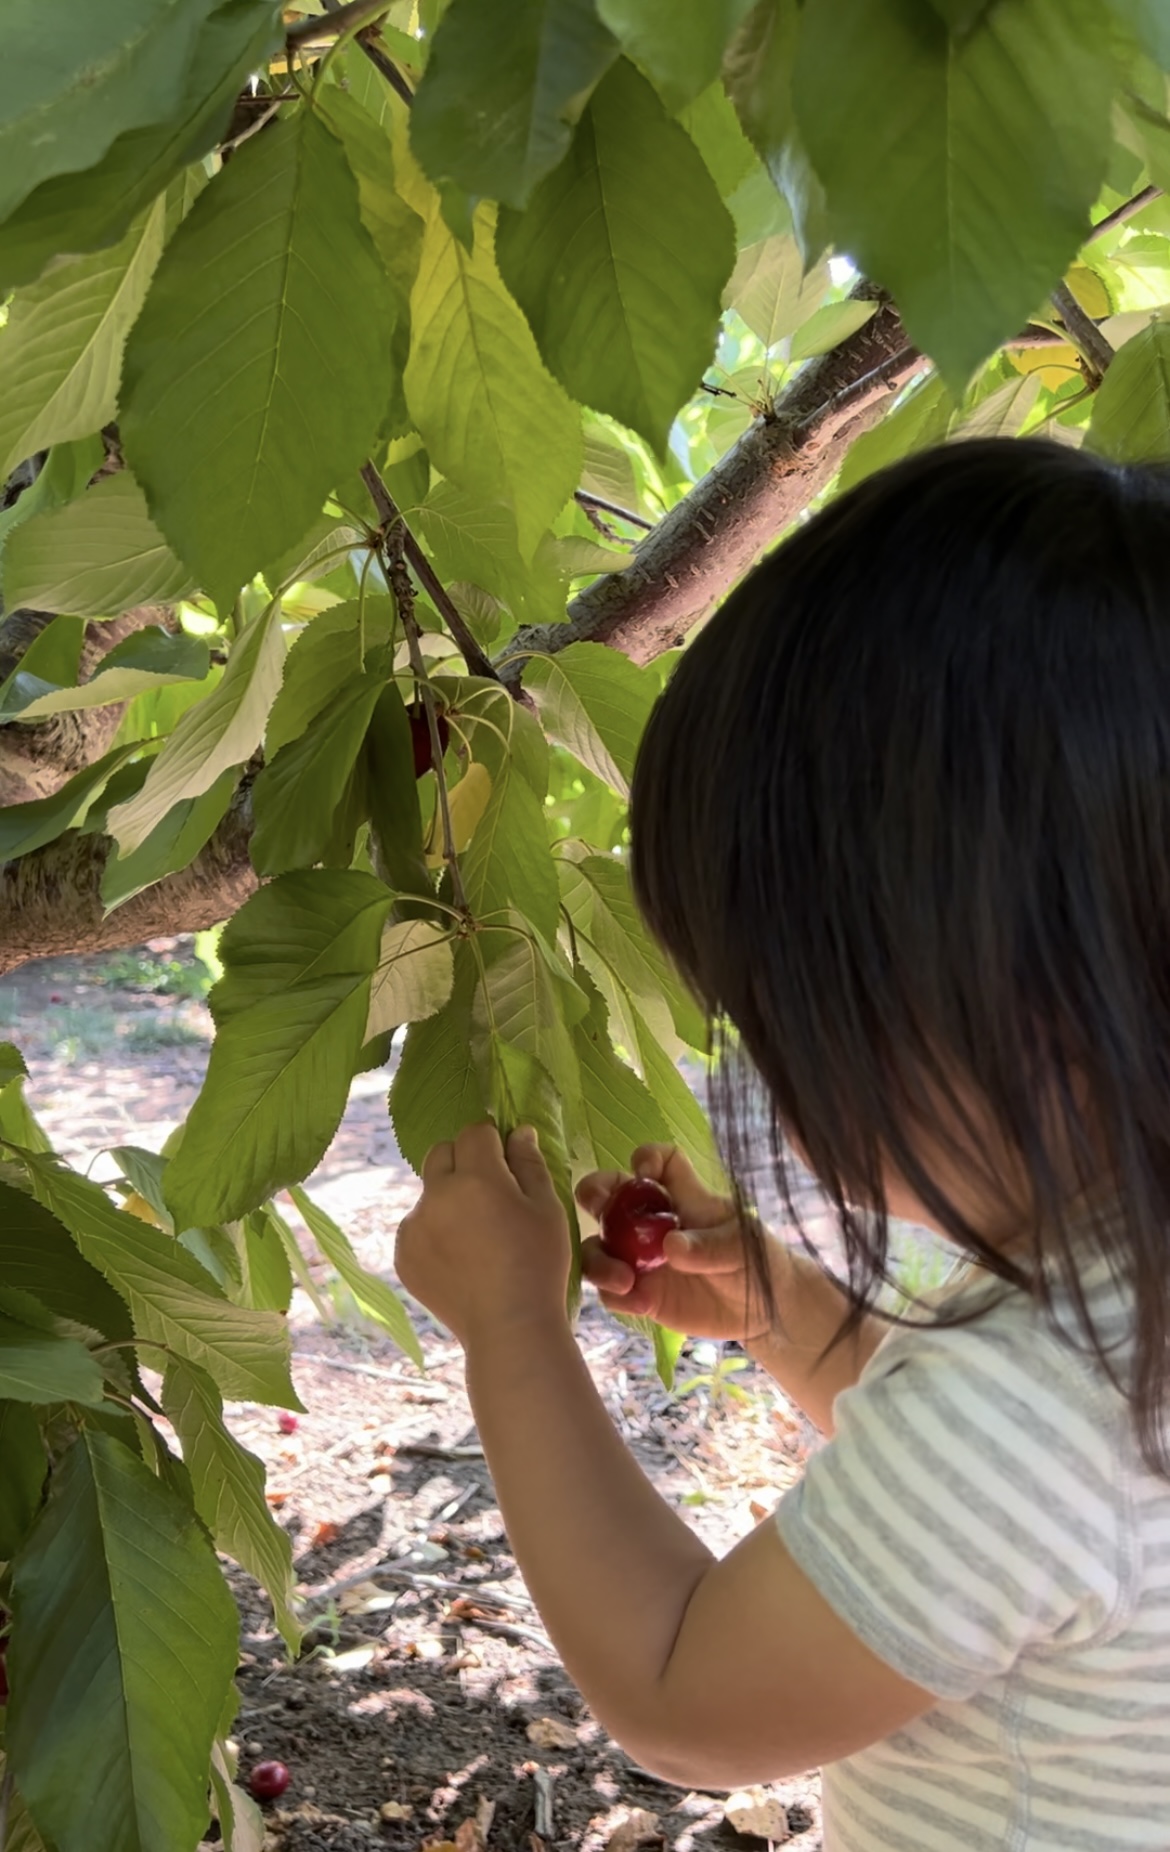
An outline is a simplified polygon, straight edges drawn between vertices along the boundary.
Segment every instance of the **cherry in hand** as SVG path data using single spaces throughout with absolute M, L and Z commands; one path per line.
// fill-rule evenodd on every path
M 608 1254 L 625 1262 L 640 1273 L 665 1265 L 663 1246 L 666 1235 L 681 1225 L 669 1193 L 653 1179 L 636 1177 L 619 1185 L 607 1202 L 601 1217 L 601 1246 Z

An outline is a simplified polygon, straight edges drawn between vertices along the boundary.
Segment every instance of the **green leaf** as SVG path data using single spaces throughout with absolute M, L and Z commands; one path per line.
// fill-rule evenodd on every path
M 880 422 L 855 440 L 846 454 L 839 477 L 839 491 L 844 492 L 870 475 L 905 456 L 944 440 L 955 405 L 940 376 L 932 372 L 924 379 L 919 380 Z
M 469 253 L 449 231 L 436 202 L 427 223 L 418 277 L 411 298 L 412 342 L 405 378 L 407 404 L 433 462 L 459 486 L 486 500 L 504 499 L 514 511 L 522 554 L 527 559 L 577 484 L 581 451 L 579 413 L 545 369 L 526 320 L 502 282 L 493 256 L 490 220 L 482 208 L 476 215 L 474 250 Z
M 172 807 L 134 852 L 124 856 L 115 854 L 107 860 L 102 874 L 101 899 L 107 913 L 155 882 L 189 866 L 210 839 L 228 811 L 238 782 L 237 769 L 229 766 L 208 790 L 197 797 L 182 799 Z
M 1150 57 L 1164 68 L 1170 70 L 1170 16 L 1162 0 L 1107 0 L 1111 10 L 1134 34 Z
M 265 1500 L 265 1467 L 259 1459 L 240 1444 L 224 1425 L 222 1399 L 215 1385 L 201 1369 L 171 1362 L 166 1369 L 161 1395 L 162 1406 L 177 1435 L 191 1479 L 195 1505 L 217 1548 L 234 1560 L 260 1583 L 271 1599 L 276 1622 L 290 1655 L 295 1658 L 303 1632 L 294 1607 L 295 1582 L 289 1538 L 273 1519 Z
M 418 1022 L 436 1013 L 450 999 L 454 978 L 453 954 L 450 929 L 425 919 L 410 919 L 391 924 L 383 933 L 379 963 L 371 984 L 368 1016 L 364 1034 L 365 1041 L 410 1022 Z
M 38 694 L 18 672 L 10 700 L 0 707 L 3 714 L 17 713 L 27 722 L 60 713 L 86 710 L 131 699 L 139 693 L 178 682 L 201 682 L 208 676 L 209 658 L 206 643 L 181 631 L 170 632 L 155 625 L 132 633 L 100 659 L 95 672 L 88 680 L 63 686 L 44 685 Z M 21 693 L 32 694 L 33 698 L 21 701 Z
M 394 613 L 391 598 L 378 595 L 334 605 L 316 617 L 294 641 L 285 660 L 281 685 L 272 707 L 265 734 L 265 749 L 269 760 L 306 732 L 352 678 L 361 672 L 368 652 L 388 644 L 393 633 Z
M 209 697 L 187 710 L 157 756 L 139 793 L 111 810 L 106 825 L 125 855 L 139 848 L 177 802 L 204 794 L 228 767 L 244 763 L 260 743 L 268 713 L 276 694 L 285 649 L 278 604 L 274 601 L 245 630 L 232 649 L 225 672 Z
M 592 984 L 586 973 L 579 971 L 576 978 L 589 998 L 589 1014 L 571 1030 L 578 1061 L 585 1124 L 597 1169 L 628 1170 L 632 1153 L 641 1144 L 668 1140 L 667 1122 L 653 1096 L 631 1067 L 616 1055 L 609 1037 L 606 1009 L 600 993 Z
M 424 857 L 417 783 L 414 770 L 411 732 L 403 701 L 396 687 L 387 687 L 376 703 L 364 747 L 363 756 L 372 846 L 377 856 L 377 864 L 386 881 L 401 895 L 432 895 L 433 886 Z
M 758 0 L 728 52 L 724 73 L 726 85 L 744 131 L 789 206 L 792 222 L 805 267 L 810 269 L 822 255 L 828 240 L 823 186 L 811 166 L 793 107 L 792 74 L 800 28 L 801 0 Z
M 407 310 L 421 251 L 423 220 L 397 189 L 391 138 L 387 129 L 380 126 L 352 95 L 333 86 L 324 88 L 317 103 L 324 120 L 342 142 L 358 183 L 360 214 L 373 240 L 403 311 Z
M 587 418 L 583 435 L 584 454 L 580 487 L 636 513 L 642 512 L 640 493 L 632 459 L 628 451 L 596 425 L 592 429 Z
M 11 1702 L 7 1713 L 6 1744 L 16 1784 L 39 1829 L 60 1852 L 93 1852 L 96 1846 L 139 1852 L 193 1846 L 207 1823 L 207 1767 L 215 1728 L 236 1663 L 238 1618 L 207 1538 L 195 1516 L 128 1448 L 103 1433 L 84 1431 L 54 1474 L 47 1505 L 12 1568 Z
M 0 688 L 0 716 L 18 712 L 42 690 L 73 683 L 77 677 L 85 631 L 82 620 L 72 617 L 58 617 L 35 635 Z
M 124 341 L 139 312 L 162 249 L 165 204 L 160 198 L 132 225 L 119 244 L 96 255 L 63 262 L 38 283 L 14 296 L 6 326 L 0 336 L 0 363 L 6 387 L 0 403 L 0 479 L 36 451 L 69 439 L 85 437 L 114 418 Z
M 587 855 L 576 861 L 560 860 L 558 868 L 565 905 L 591 947 L 635 1001 L 660 1042 L 669 1042 L 671 1021 L 679 1037 L 696 1049 L 707 1049 L 707 1027 L 703 1012 L 667 963 L 661 951 L 645 930 L 631 891 L 626 864 L 613 856 Z
M 666 1123 L 668 1138 L 688 1156 L 703 1181 L 712 1189 L 725 1190 L 726 1180 L 715 1147 L 710 1124 L 674 1061 L 646 1024 L 636 1004 L 634 1014 L 638 1037 L 636 1053 L 642 1067 L 645 1083 Z
M 258 1308 L 288 1312 L 294 1284 L 289 1261 L 280 1232 L 274 1227 L 267 1211 L 262 1207 L 234 1225 L 238 1231 L 237 1246 L 241 1277 L 238 1302 Z
M 400 1298 L 385 1282 L 362 1267 L 347 1237 L 332 1219 L 300 1188 L 293 1185 L 289 1193 L 320 1251 L 350 1290 L 360 1310 L 387 1330 L 397 1344 L 420 1368 L 425 1366 L 419 1341 Z
M 876 301 L 849 298 L 839 302 L 825 304 L 802 323 L 793 336 L 789 348 L 789 361 L 796 362 L 829 352 L 866 324 L 876 312 L 879 305 Z
M 542 798 L 547 781 L 547 747 L 533 718 L 516 705 L 508 718 L 512 735 L 508 752 L 501 755 L 494 740 L 484 752 L 476 735 L 475 754 L 485 762 L 492 780 L 491 795 L 462 862 L 464 884 L 471 910 L 479 919 L 514 906 L 548 940 L 555 938 L 558 908 L 556 872 L 551 857 Z M 537 792 L 529 774 L 526 752 L 536 756 L 543 772 Z
M 520 621 L 538 621 L 542 615 L 557 614 L 557 586 L 555 580 L 546 581 L 521 558 L 515 515 L 502 501 L 486 501 L 442 479 L 433 485 L 414 518 L 434 557 L 443 583 L 462 582 L 476 584 L 502 600 Z
M 559 163 L 569 147 L 572 131 L 591 92 L 617 54 L 618 44 L 597 18 L 590 0 L 452 0 L 438 28 L 411 114 L 411 144 L 420 164 L 435 182 L 453 181 L 473 197 L 490 197 L 521 208 L 540 179 Z
M 535 701 L 546 732 L 621 796 L 627 798 L 639 741 L 659 690 L 654 671 L 638 667 L 623 655 L 603 645 L 580 642 L 551 657 L 534 657 L 526 664 L 524 682 Z
M 137 749 L 133 744 L 115 749 L 77 774 L 50 797 L 10 806 L 0 811 L 0 861 L 11 860 L 30 853 L 82 823 L 90 807 L 98 798 L 114 773 Z
M 795 83 L 798 118 L 826 192 L 834 237 L 864 272 L 892 290 L 911 339 L 932 357 L 954 392 L 963 391 L 976 366 L 1020 326 L 1064 273 L 1089 230 L 1089 212 L 1103 178 L 1113 77 L 1096 10 L 1081 0 L 1028 0 L 1028 5 L 992 7 L 972 32 L 957 40 L 915 0 L 893 0 L 877 9 L 864 0 L 808 0 L 804 10 Z
M 17 1554 L 37 1514 L 48 1469 L 48 1462 L 37 1417 L 32 1408 L 24 1401 L 0 1401 L 0 1561 L 8 1562 Z
M 598 13 L 630 57 L 652 81 L 672 115 L 718 78 L 724 51 L 753 0 L 598 0 Z
M 0 1275 L 6 1286 L 37 1296 L 57 1318 L 98 1330 L 109 1342 L 124 1343 L 134 1331 L 127 1302 L 82 1254 L 60 1220 L 36 1199 L 0 1181 Z
M 0 1041 L 0 1089 L 4 1088 L 15 1078 L 28 1076 L 28 1067 L 21 1052 L 12 1042 Z
M 254 828 L 251 844 L 251 862 L 260 874 L 278 874 L 324 860 L 336 813 L 361 750 L 373 710 L 385 684 L 385 675 L 358 674 L 344 685 L 301 736 L 288 742 L 263 768 L 253 788 Z
M 496 242 L 502 275 L 530 321 L 544 359 L 573 397 L 621 420 L 663 453 L 673 417 L 697 386 L 713 356 L 722 291 L 734 264 L 734 227 L 708 171 L 686 132 L 670 120 L 654 92 L 628 61 L 621 60 L 598 88 L 563 164 L 543 182 L 524 215 L 501 211 Z
M 488 1111 L 479 1076 L 471 1061 L 472 1009 L 479 971 L 469 947 L 458 946 L 455 957 L 455 980 L 451 999 L 435 1016 L 410 1026 L 390 1091 L 389 1106 L 398 1146 L 408 1163 L 419 1172 L 427 1151 L 434 1143 L 453 1139 L 466 1124 L 484 1120 Z
M 930 4 L 950 31 L 956 35 L 969 31 L 993 0 L 930 0 Z
M 183 75 L 183 90 L 179 103 L 144 126 L 118 135 L 102 159 L 82 172 L 63 172 L 42 183 L 0 227 L 0 290 L 36 280 L 51 258 L 62 252 L 76 254 L 101 248 L 118 240 L 132 219 L 160 193 L 179 172 L 214 147 L 227 127 L 238 94 L 249 74 L 262 69 L 284 36 L 278 0 L 223 0 L 202 26 Z
M 10 0 L 5 10 L 5 60 L 0 82 L 0 218 L 6 217 L 44 178 L 89 167 L 106 153 L 112 140 L 121 132 L 161 120 L 177 102 L 196 33 L 215 0 L 105 0 L 100 8 L 74 8 L 64 31 L 46 35 L 43 11 L 34 0 Z
M 53 1329 L 53 1320 L 30 1294 L 14 1291 L 0 1295 L 0 1397 L 31 1403 L 76 1402 L 93 1407 L 103 1401 L 102 1371 L 86 1346 L 74 1337 L 62 1335 Z M 43 1316 L 34 1317 L 38 1308 Z
M 82 494 L 87 484 L 104 460 L 105 446 L 99 434 L 85 439 L 53 446 L 34 482 L 0 513 L 0 558 L 13 530 L 39 512 L 60 506 Z
M 336 138 L 303 106 L 248 141 L 199 199 L 170 243 L 126 350 L 120 426 L 125 452 L 145 490 L 152 515 L 176 552 L 221 606 L 266 562 L 302 536 L 336 482 L 368 456 L 382 408 L 370 382 L 386 376 L 390 359 L 391 317 L 367 313 L 366 303 L 386 298 L 384 271 L 359 212 L 357 183 Z M 231 354 L 230 391 L 225 389 L 225 354 Z
M 300 1406 L 288 1374 L 288 1335 L 284 1320 L 275 1314 L 240 1308 L 221 1297 L 206 1271 L 170 1236 L 153 1225 L 116 1209 L 100 1186 L 61 1167 L 45 1156 L 25 1158 L 38 1200 L 65 1224 L 85 1259 L 100 1271 L 130 1305 L 136 1335 L 206 1369 L 226 1395 L 292 1407 Z
M 1117 351 L 1094 398 L 1092 416 L 1086 439 L 1087 448 L 1118 461 L 1143 462 L 1170 458 L 1170 321 L 1156 319 Z
M 828 264 L 817 264 L 810 272 L 804 269 L 797 244 L 791 235 L 783 232 L 742 248 L 724 294 L 725 303 L 732 306 L 769 350 L 800 327 L 822 301 L 830 283 Z
M 722 80 L 711 84 L 677 115 L 677 119 L 697 148 L 734 220 L 734 198 L 754 174 L 762 183 L 786 229 L 790 216 L 744 134 Z
M 111 617 L 140 604 L 173 601 L 192 588 L 192 579 L 185 566 L 175 558 L 149 516 L 143 494 L 129 472 L 122 471 L 99 482 L 78 500 L 34 517 L 15 531 L 5 550 L 4 589 L 7 606 L 24 605 L 34 609 Z
M 225 975 L 209 997 L 218 1030 L 205 1083 L 187 1121 L 183 1141 L 168 1170 L 167 1197 L 179 1225 L 219 1223 L 253 1209 L 276 1189 L 309 1174 L 326 1150 L 339 1124 L 364 1038 L 371 976 L 378 963 L 381 933 L 393 896 L 381 882 L 356 870 L 288 874 L 260 891 L 233 917 L 219 944 Z

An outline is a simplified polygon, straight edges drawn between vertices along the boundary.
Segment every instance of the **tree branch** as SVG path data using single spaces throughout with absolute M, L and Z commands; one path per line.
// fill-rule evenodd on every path
M 108 836 L 70 832 L 32 854 L 0 865 L 0 975 L 34 958 L 87 953 L 137 944 L 160 935 L 198 931 L 228 919 L 260 885 L 248 855 L 252 823 L 249 791 L 242 787 L 212 838 L 189 866 L 137 895 L 105 916 L 100 893 L 103 871 L 116 846 Z
M 366 25 L 388 11 L 392 0 L 348 0 L 348 4 L 333 4 L 327 14 L 305 17 L 286 29 L 286 42 L 291 45 L 302 45 L 307 41 L 327 41 L 350 29 Z
M 1095 389 L 1099 385 L 1114 356 L 1114 351 L 1107 338 L 1077 300 L 1066 283 L 1062 281 L 1051 291 L 1051 300 L 1067 333 L 1069 341 L 1081 358 L 1089 385 Z
M 574 493 L 574 498 L 587 512 L 591 509 L 601 510 L 645 531 L 651 531 L 655 523 L 619 504 L 579 487 Z
M 1162 194 L 1163 188 L 1151 184 L 1142 189 L 1135 195 L 1104 216 L 1094 224 L 1089 234 L 1089 242 L 1104 235 L 1110 230 L 1134 216 Z
M 565 623 L 522 627 L 508 648 L 500 676 L 513 689 L 521 680 L 521 652 L 555 652 L 578 640 L 604 642 L 641 663 L 684 641 L 688 633 L 831 480 L 852 440 L 881 419 L 891 396 L 928 363 L 908 342 L 894 307 L 886 300 L 867 324 L 831 353 L 809 362 L 723 458 L 647 535 L 622 571 L 599 577 L 569 604 Z M 873 299 L 874 286 L 861 281 L 853 294 Z
M 405 555 L 422 588 L 432 600 L 459 647 L 471 673 L 494 680 L 498 679 L 495 667 L 480 646 L 440 580 L 374 465 L 367 462 L 360 472 L 382 523 L 387 530 L 396 526 L 402 534 Z
M 379 43 L 376 24 L 365 28 L 356 35 L 356 40 L 367 57 L 379 71 L 401 99 L 409 106 L 413 103 L 413 93 L 405 78 Z M 335 19 L 346 10 L 341 4 L 341 0 L 323 0 L 328 12 Z

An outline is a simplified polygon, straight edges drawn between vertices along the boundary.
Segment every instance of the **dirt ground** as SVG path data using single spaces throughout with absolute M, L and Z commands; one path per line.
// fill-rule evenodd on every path
M 314 1623 L 298 1663 L 289 1664 L 260 1591 L 232 1568 L 242 1621 L 238 1737 L 242 1776 L 260 1759 L 280 1758 L 292 1771 L 288 1792 L 266 1810 L 267 1847 L 289 1852 L 412 1852 L 453 1841 L 460 1852 L 597 1852 L 642 1846 L 719 1851 L 791 1841 L 808 1852 L 821 1848 L 818 1784 L 814 1776 L 759 1791 L 752 1835 L 734 1829 L 726 1794 L 689 1792 L 641 1772 L 592 1718 L 553 1653 L 511 1557 L 464 1393 L 458 1348 L 416 1307 L 412 1307 L 428 1364 L 423 1377 L 358 1313 L 326 1266 L 313 1262 L 314 1280 L 335 1316 L 327 1323 L 299 1289 L 291 1307 L 295 1381 L 307 1410 L 290 1436 L 279 1431 L 275 1411 L 240 1402 L 226 1410 L 234 1433 L 267 1464 L 270 1503 L 291 1536 L 301 1592 Z M 32 1073 L 28 1097 L 61 1153 L 98 1177 L 114 1174 L 106 1147 L 132 1142 L 156 1149 L 196 1095 L 206 1063 L 211 1024 L 200 994 L 206 978 L 187 941 L 159 941 L 132 954 L 36 963 L 0 981 L 0 1035 L 21 1045 Z M 771 1383 L 731 1346 L 688 1346 L 673 1393 L 661 1389 L 646 1344 L 587 1302 L 580 1320 L 580 1344 L 617 1426 L 657 1487 L 716 1551 L 725 1551 L 765 1515 L 798 1472 L 814 1436 Z M 386 1071 L 358 1079 L 340 1133 L 308 1189 L 348 1232 L 364 1264 L 392 1281 L 395 1226 L 416 1195 L 415 1179 L 397 1152 L 385 1108 Z

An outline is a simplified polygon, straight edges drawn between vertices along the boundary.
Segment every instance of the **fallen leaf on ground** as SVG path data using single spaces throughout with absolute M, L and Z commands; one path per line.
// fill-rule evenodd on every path
M 756 1522 L 761 1522 L 770 1515 L 772 1507 L 754 1499 L 749 1502 L 749 1508 L 751 1515 Z
M 634 1852 L 635 1848 L 654 1842 L 663 1843 L 663 1836 L 659 1827 L 659 1816 L 655 1813 L 637 1808 L 619 1808 L 612 1811 L 607 1824 L 613 1823 L 613 1829 L 606 1841 L 606 1852 Z
M 335 1520 L 326 1520 L 321 1522 L 315 1527 L 310 1540 L 310 1548 L 315 1550 L 326 1546 L 337 1540 L 340 1534 L 340 1526 Z
M 528 1740 L 538 1747 L 545 1750 L 573 1748 L 579 1746 L 576 1731 L 563 1721 L 550 1717 L 542 1717 L 529 1724 L 526 1733 Z
M 735 1830 L 745 1835 L 766 1839 L 774 1844 L 784 1844 L 791 1836 L 786 1808 L 761 1788 L 753 1788 L 733 1793 L 724 1804 L 724 1817 Z
M 386 1801 L 380 1808 L 380 1818 L 387 1822 L 402 1821 L 410 1818 L 413 1812 L 413 1808 L 407 1804 L 395 1801 Z
M 288 1491 L 268 1489 L 265 1494 L 266 1502 L 274 1508 L 280 1508 L 286 1503 L 289 1496 Z
M 338 1599 L 338 1610 L 343 1613 L 360 1613 L 369 1611 L 371 1603 L 388 1604 L 394 1600 L 382 1586 L 370 1580 L 363 1580 L 342 1591 Z

